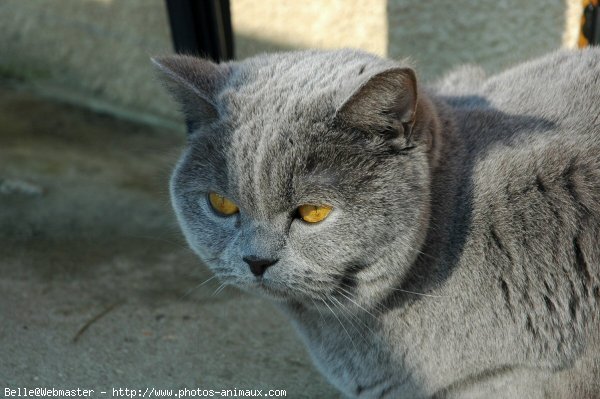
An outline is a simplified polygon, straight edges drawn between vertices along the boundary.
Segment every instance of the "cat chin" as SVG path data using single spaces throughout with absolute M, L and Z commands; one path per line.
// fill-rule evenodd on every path
M 287 303 L 291 301 L 300 303 L 313 304 L 311 298 L 300 295 L 291 295 L 292 289 L 281 289 L 267 283 L 260 281 L 249 285 L 245 285 L 239 288 L 251 294 L 257 295 L 263 298 L 277 302 L 283 303 Z
M 281 302 L 287 301 L 291 299 L 289 292 L 279 289 L 273 287 L 261 281 L 250 284 L 246 284 L 238 286 L 242 290 L 251 294 L 257 295 L 264 298 Z
M 253 289 L 252 292 L 263 298 L 273 301 L 278 302 L 285 302 L 289 300 L 290 300 L 289 296 L 277 292 L 264 290 L 262 289 L 256 290 L 258 289 Z

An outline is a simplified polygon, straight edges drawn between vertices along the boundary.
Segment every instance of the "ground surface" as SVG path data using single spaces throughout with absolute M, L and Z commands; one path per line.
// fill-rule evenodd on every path
M 176 134 L 158 131 L 43 100 L 0 82 L 0 389 L 21 387 L 87 388 L 110 393 L 93 397 L 111 397 L 112 388 L 227 388 L 286 389 L 288 398 L 338 397 L 313 367 L 290 324 L 268 302 L 228 288 L 213 296 L 218 284 L 213 281 L 194 289 L 211 276 L 184 245 L 167 202 L 167 175 L 184 140 Z

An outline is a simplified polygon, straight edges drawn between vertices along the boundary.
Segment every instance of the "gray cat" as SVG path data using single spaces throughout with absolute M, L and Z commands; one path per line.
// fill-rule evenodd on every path
M 402 63 L 353 50 L 296 52 L 262 55 L 239 62 L 217 64 L 187 56 L 170 56 L 153 60 L 185 113 L 189 129 L 188 144 L 171 178 L 171 195 L 177 217 L 190 246 L 224 283 L 263 294 L 277 301 L 296 327 L 319 370 L 348 398 L 600 398 L 600 49 L 561 51 L 487 78 L 477 67 L 462 67 L 432 87 L 418 86 L 414 71 Z

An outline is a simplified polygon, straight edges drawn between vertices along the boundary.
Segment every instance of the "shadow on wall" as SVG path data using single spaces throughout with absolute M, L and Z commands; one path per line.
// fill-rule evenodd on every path
M 3 34 L 0 40 L 0 79 L 12 81 L 35 90 L 38 94 L 126 119 L 176 130 L 183 131 L 183 123 L 174 103 L 160 84 L 149 60 L 151 56 L 173 53 L 173 49 L 164 1 L 131 0 L 123 3 L 111 0 L 81 2 L 44 0 L 36 2 L 23 2 L 19 0 L 2 0 L 0 4 L 0 18 L 2 22 Z M 295 47 L 237 34 L 235 38 L 239 56 L 245 57 L 258 52 L 290 50 Z
M 131 54 L 130 60 L 122 63 L 117 62 L 109 68 L 104 69 L 101 75 L 91 76 L 89 70 L 78 61 L 67 59 L 63 62 L 45 61 L 40 55 L 33 52 L 21 52 L 15 57 L 7 57 L 0 60 L 0 80 L 32 89 L 37 94 L 70 104 L 87 108 L 99 113 L 108 114 L 124 119 L 183 132 L 185 130 L 182 118 L 175 103 L 167 94 L 158 79 L 150 61 L 150 56 L 174 53 L 173 48 L 161 51 L 142 51 L 136 54 Z M 236 59 L 243 59 L 260 53 L 298 50 L 298 47 L 277 43 L 242 35 L 236 35 L 235 42 L 241 50 L 237 52 Z M 77 53 L 78 46 L 75 42 L 71 51 Z M 80 59 L 86 58 L 74 56 Z
M 388 56 L 396 59 L 410 57 L 420 76 L 426 80 L 434 79 L 458 65 L 469 63 L 481 64 L 487 72 L 497 71 L 521 61 L 535 57 L 561 47 L 567 20 L 566 0 L 547 0 L 541 8 L 539 3 L 516 0 L 497 1 L 493 0 L 459 0 L 435 4 L 411 0 L 388 0 L 387 6 L 388 36 Z

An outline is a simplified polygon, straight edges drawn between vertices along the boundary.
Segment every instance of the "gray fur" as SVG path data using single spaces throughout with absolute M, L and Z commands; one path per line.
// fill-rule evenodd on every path
M 190 127 L 189 141 L 170 181 L 172 201 L 181 226 L 190 245 L 223 282 L 272 297 L 291 318 L 321 372 L 348 398 L 600 398 L 600 49 L 573 52 L 563 50 L 488 78 L 476 67 L 463 67 L 430 88 L 420 88 L 406 63 L 381 59 L 358 50 L 308 51 L 263 55 L 242 61 L 216 65 L 204 60 L 178 56 L 154 59 L 177 99 L 181 103 Z M 327 203 L 335 207 L 328 218 L 312 226 L 294 218 L 294 210 L 303 203 Z M 227 218 L 216 215 L 205 200 L 208 191 L 220 192 L 239 205 L 240 213 Z M 250 255 L 280 260 L 260 278 L 255 277 L 241 258 Z

